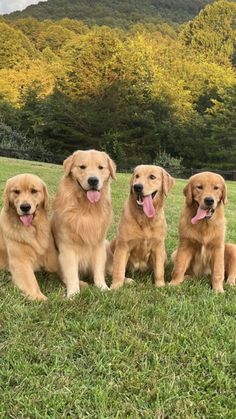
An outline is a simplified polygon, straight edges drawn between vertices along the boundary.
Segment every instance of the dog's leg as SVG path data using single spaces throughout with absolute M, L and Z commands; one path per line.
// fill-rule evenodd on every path
M 214 252 L 212 260 L 212 286 L 213 290 L 217 293 L 223 293 L 224 291 L 223 287 L 224 279 L 224 245 L 214 249 Z
M 164 243 L 161 243 L 156 249 L 154 253 L 153 251 L 154 272 L 155 287 L 161 287 L 165 286 L 164 275 L 164 269 L 166 258 L 166 253 Z
M 188 268 L 190 263 L 193 256 L 193 251 L 190 246 L 186 245 L 187 246 L 180 245 L 175 256 L 173 272 L 172 273 L 172 279 L 169 285 L 180 285 L 184 280 L 184 275 Z
M 34 272 L 32 268 L 32 264 L 25 261 L 22 263 L 19 259 L 11 258 L 10 256 L 10 266 L 9 266 L 13 281 L 16 286 L 31 300 L 46 301 L 47 299 L 41 291 L 36 278 Z
M 106 249 L 106 260 L 105 271 L 108 275 L 112 276 L 113 270 L 113 254 L 111 249 L 110 244 L 108 240 L 105 241 Z
M 127 264 L 129 253 L 128 246 L 117 243 L 116 248 L 114 253 L 113 264 L 113 273 L 112 284 L 111 288 L 113 289 L 117 289 L 123 286 L 125 279 L 126 264 Z
M 236 245 L 228 243 L 226 243 L 225 246 L 225 271 L 227 275 L 227 279 L 226 284 L 228 285 L 235 286 L 236 284 Z
M 93 264 L 92 266 L 94 282 L 96 287 L 97 287 L 103 291 L 109 290 L 109 288 L 106 284 L 105 279 L 105 272 L 106 256 L 107 258 L 106 252 L 106 248 L 105 243 L 102 243 L 94 252 Z
M 64 246 L 59 249 L 59 260 L 60 266 L 62 273 L 62 278 L 64 283 L 65 283 L 67 290 L 67 297 L 70 298 L 76 294 L 80 293 L 80 287 L 78 271 L 78 256 L 76 252 L 72 248 L 65 246 Z

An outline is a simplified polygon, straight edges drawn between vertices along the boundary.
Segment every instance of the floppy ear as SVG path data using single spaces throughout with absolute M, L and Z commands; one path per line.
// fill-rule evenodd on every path
M 186 198 L 186 204 L 190 206 L 192 205 L 193 201 L 192 187 L 191 182 L 187 182 L 189 183 L 184 187 L 183 192 Z
M 44 199 L 43 204 L 46 211 L 50 210 L 49 209 L 49 195 L 47 187 L 45 183 L 43 181 L 43 185 Z
M 227 204 L 228 201 L 227 196 L 227 188 L 225 182 L 223 184 L 222 199 L 223 204 Z
M 116 180 L 116 165 L 114 161 L 107 155 L 108 161 L 108 165 L 110 172 L 110 176 L 111 174 L 112 179 Z
M 174 178 L 164 169 L 162 169 L 162 186 L 164 195 L 167 196 L 172 188 L 174 184 Z
M 64 160 L 63 165 L 65 176 L 69 176 L 70 173 L 72 168 L 73 160 L 74 155 L 69 156 L 67 159 Z
M 130 193 L 133 193 L 133 189 L 132 189 L 134 177 L 134 173 L 133 171 L 130 181 Z
M 9 196 L 9 183 L 7 180 L 7 183 L 6 183 L 3 195 L 3 203 L 4 209 L 6 212 L 9 208 L 10 203 Z

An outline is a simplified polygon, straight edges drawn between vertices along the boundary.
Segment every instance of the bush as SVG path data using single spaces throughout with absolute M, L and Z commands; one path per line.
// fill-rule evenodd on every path
M 153 163 L 164 168 L 172 175 L 176 177 L 180 177 L 183 173 L 185 169 L 183 165 L 182 164 L 183 159 L 181 158 L 177 158 L 173 157 L 164 150 L 159 152 L 155 159 Z
M 13 157 L 21 159 L 37 160 L 41 160 L 47 162 L 52 162 L 54 157 L 53 154 L 48 151 L 46 144 L 45 145 L 41 139 L 30 139 L 20 132 L 14 130 L 3 122 L 0 122 L 0 143 L 1 155 L 9 157 Z

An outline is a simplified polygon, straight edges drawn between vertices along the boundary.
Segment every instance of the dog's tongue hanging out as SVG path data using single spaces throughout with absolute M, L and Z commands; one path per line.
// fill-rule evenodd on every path
M 155 215 L 155 209 L 153 205 L 152 195 L 148 195 L 143 197 L 143 210 L 147 217 L 149 218 L 153 218 Z
M 25 227 L 30 227 L 32 223 L 33 219 L 33 214 L 29 215 L 26 215 L 20 216 L 20 219 L 22 223 Z
M 88 191 L 87 192 L 87 196 L 88 200 L 92 203 L 97 203 L 100 199 L 100 192 L 95 190 L 90 190 Z
M 198 208 L 196 215 L 191 219 L 191 223 L 194 224 L 195 224 L 200 220 L 205 218 L 208 214 L 209 210 L 205 210 L 199 207 Z

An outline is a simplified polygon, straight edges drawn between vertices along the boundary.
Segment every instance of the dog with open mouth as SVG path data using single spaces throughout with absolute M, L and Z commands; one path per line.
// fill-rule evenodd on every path
M 154 280 L 157 287 L 165 286 L 164 275 L 164 267 L 166 259 L 165 243 L 166 231 L 167 228 L 164 211 L 164 202 L 174 183 L 174 179 L 162 168 L 154 165 L 140 165 L 135 168 L 131 180 L 130 194 L 128 199 L 125 204 L 119 224 L 117 238 L 111 242 L 111 250 L 114 255 L 113 264 L 112 289 L 120 288 L 125 283 L 132 283 L 132 279 L 125 276 L 126 271 L 145 270 L 149 269 L 154 270 Z
M 59 260 L 61 268 L 63 280 L 66 286 L 68 298 L 80 292 L 79 276 L 88 276 L 92 275 L 95 285 L 102 290 L 108 290 L 105 280 L 105 267 L 107 258 L 107 254 L 105 237 L 112 220 L 112 210 L 110 192 L 110 178 L 115 179 L 116 166 L 110 157 L 104 152 L 94 150 L 78 151 L 75 152 L 64 161 L 64 176 L 60 184 L 55 200 L 52 221 L 52 229 L 56 244 L 59 251 Z
M 12 177 L 8 180 L 5 187 L 3 199 L 3 206 L 0 216 L 0 268 L 9 270 L 11 272 L 13 283 L 20 288 L 29 299 L 43 301 L 47 299 L 41 291 L 36 278 L 34 272 L 42 268 L 50 272 L 59 272 L 59 266 L 58 257 L 51 233 L 48 215 L 48 203 L 49 199 L 46 185 L 39 177 L 31 174 L 23 174 Z
M 224 292 L 223 286 L 225 270 L 227 272 L 229 284 L 235 282 L 236 272 L 235 256 L 236 252 L 236 246 L 232 244 L 225 244 L 225 239 L 226 223 L 224 213 L 224 205 L 227 201 L 227 191 L 225 182 L 221 175 L 210 172 L 202 172 L 191 177 L 184 189 L 184 194 L 186 198 L 186 203 L 180 219 L 179 228 L 179 245 L 177 250 L 173 253 L 172 258 L 174 266 L 170 285 L 176 285 L 180 284 L 184 281 L 185 275 L 192 276 L 198 276 L 211 275 L 212 287 L 215 292 L 220 293 Z

